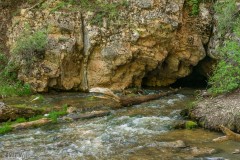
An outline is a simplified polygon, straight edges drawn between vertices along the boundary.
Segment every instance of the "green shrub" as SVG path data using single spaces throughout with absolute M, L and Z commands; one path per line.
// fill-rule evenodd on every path
M 19 96 L 30 95 L 31 93 L 31 89 L 30 85 L 26 84 L 22 84 L 22 83 L 18 81 L 14 83 L 15 82 L 10 83 L 2 82 L 0 81 L 1 82 L 0 87 L 0 96 L 5 97 L 15 96 Z
M 8 96 L 12 96 L 19 95 L 17 96 L 27 95 L 31 93 L 30 86 L 26 84 L 25 85 L 21 83 L 21 82 L 17 80 L 17 72 L 15 64 L 13 62 L 9 61 L 5 54 L 4 54 L 0 52 L 0 96 L 4 97 Z
M 239 43 L 233 40 L 229 41 L 226 41 L 224 46 L 219 48 L 219 52 L 221 53 L 222 57 L 221 59 L 215 68 L 213 75 L 209 80 L 209 85 L 210 83 L 211 87 L 209 91 L 215 94 L 219 94 L 232 91 L 240 87 L 240 47 Z
M 0 96 L 4 97 L 7 96 L 20 96 L 27 95 L 31 94 L 31 88 L 29 84 L 24 84 L 18 80 L 17 74 L 19 69 L 20 63 L 25 62 L 26 68 L 30 68 L 29 67 L 35 59 L 43 57 L 44 53 L 47 43 L 47 37 L 46 30 L 42 29 L 37 31 L 33 33 L 30 32 L 30 27 L 26 26 L 26 29 L 21 36 L 18 37 L 14 46 L 10 51 L 11 55 L 11 59 L 10 60 L 5 57 L 4 54 L 0 53 Z
M 47 42 L 47 31 L 44 29 L 38 30 L 33 33 L 31 33 L 29 28 L 27 26 L 26 29 L 21 36 L 18 37 L 14 46 L 10 51 L 12 56 L 15 61 L 15 63 L 18 63 L 23 60 L 27 63 L 30 64 L 37 58 L 42 58 L 44 54 L 48 40 Z
M 194 16 L 199 14 L 199 10 L 200 0 L 188 0 L 187 3 L 190 7 L 191 5 L 191 15 L 193 15 Z
M 236 0 L 230 0 L 228 1 L 217 2 L 215 5 L 215 10 L 218 16 L 217 27 L 220 33 L 223 40 L 221 46 L 217 49 L 220 59 L 218 63 L 214 69 L 213 75 L 209 78 L 209 83 L 211 87 L 209 91 L 214 94 L 219 94 L 223 93 L 230 92 L 240 87 L 240 47 L 238 39 L 240 38 L 240 18 L 237 12 Z M 225 33 L 229 33 L 235 36 L 231 37 L 233 38 L 226 39 Z
M 236 15 L 235 14 L 237 10 L 236 1 L 237 0 L 230 0 L 226 1 L 219 1 L 215 3 L 214 8 L 215 11 L 217 16 L 217 27 L 219 32 L 223 35 L 227 32 L 231 31 L 232 28 L 235 24 Z

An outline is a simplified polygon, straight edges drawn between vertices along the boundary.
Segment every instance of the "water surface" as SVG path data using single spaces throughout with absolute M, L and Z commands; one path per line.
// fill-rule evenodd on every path
M 64 159 L 77 159 L 90 160 L 98 159 L 102 160 L 109 159 L 117 160 L 126 159 L 132 160 L 159 159 L 165 160 L 176 159 L 203 159 L 207 157 L 222 157 L 228 159 L 239 159 L 239 155 L 231 154 L 236 149 L 240 149 L 240 143 L 229 141 L 218 143 L 211 141 L 223 134 L 200 129 L 190 130 L 173 130 L 173 124 L 177 121 L 182 119 L 179 113 L 193 98 L 193 90 L 184 90 L 180 93 L 149 102 L 144 103 L 128 108 L 124 108 L 116 110 L 112 110 L 109 116 L 85 120 L 81 120 L 69 123 L 62 123 L 45 126 L 38 128 L 19 131 L 0 136 L 0 159 L 6 159 L 20 157 L 23 159 L 51 159 L 55 160 Z M 62 93 L 58 94 L 44 95 L 45 100 L 40 103 L 34 104 L 30 99 L 32 98 L 11 99 L 5 100 L 5 103 L 14 105 L 23 103 L 30 105 L 37 105 L 34 107 L 51 106 L 67 104 L 79 107 L 83 106 L 89 110 L 92 107 L 108 108 L 99 102 L 102 100 L 91 98 L 93 94 L 77 93 Z M 206 147 L 216 149 L 217 153 L 210 155 L 203 155 L 196 157 L 188 150 L 192 147 L 202 148 Z M 183 148 L 165 147 L 163 146 L 169 142 L 174 142 L 181 139 L 187 146 Z M 152 90 L 147 90 L 150 94 L 157 91 Z

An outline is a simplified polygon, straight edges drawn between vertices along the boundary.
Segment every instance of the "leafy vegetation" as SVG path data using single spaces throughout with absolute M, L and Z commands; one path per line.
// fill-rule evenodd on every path
M 12 127 L 8 124 L 4 124 L 3 126 L 0 126 L 0 135 L 3 134 L 7 133 L 11 131 L 12 131 Z
M 236 10 L 237 12 L 236 0 L 230 0 L 226 1 L 216 2 L 214 6 L 214 9 L 216 13 L 218 21 L 217 24 L 218 31 L 223 35 L 230 31 L 231 33 L 231 31 L 236 24 Z
M 11 121 L 5 122 L 1 124 L 0 125 L 0 135 L 3 134 L 7 133 L 12 131 L 14 129 L 11 126 L 11 125 L 19 123 L 29 122 L 38 120 L 45 117 L 46 118 L 50 118 L 52 121 L 52 123 L 57 123 L 57 120 L 59 117 L 67 114 L 67 105 L 63 105 L 61 110 L 57 111 L 53 111 L 49 112 L 47 116 L 43 115 L 37 115 L 27 119 L 23 117 L 19 118 L 18 117 L 15 121 Z
M 54 111 L 50 112 L 48 118 L 50 118 L 54 124 L 55 123 L 56 123 L 58 118 L 61 116 L 68 114 L 67 113 L 67 106 L 64 106 L 62 110 L 58 111 Z
M 33 62 L 34 60 L 34 58 L 39 58 L 43 57 L 44 52 L 46 48 L 47 42 L 47 31 L 44 29 L 38 30 L 33 33 L 31 33 L 31 29 L 30 28 L 26 26 L 25 28 L 26 28 L 22 35 L 17 38 L 15 45 L 10 52 L 11 52 L 12 56 L 14 57 L 15 63 L 20 61 L 23 60 L 27 63 L 29 64 Z
M 188 0 L 187 3 L 190 7 L 191 5 L 191 15 L 196 16 L 194 15 L 198 15 L 199 11 L 199 5 L 201 0 Z
M 17 118 L 15 122 L 18 123 L 22 123 L 28 121 L 24 118 L 18 118 L 18 120 Z
M 222 44 L 218 49 L 218 53 L 220 57 L 220 59 L 214 70 L 213 76 L 211 77 L 210 78 L 209 83 L 212 87 L 208 90 L 214 94 L 219 94 L 223 93 L 230 92 L 240 87 L 240 48 L 239 41 L 236 39 L 239 39 L 240 35 L 240 31 L 239 27 L 240 17 L 237 17 L 236 14 L 237 9 L 236 6 L 236 1 L 234 0 L 230 0 L 226 2 L 218 2 L 215 7 L 218 17 L 218 23 L 217 25 L 222 37 L 226 37 L 225 34 L 230 33 L 233 35 L 231 38 L 223 39 L 223 43 Z
M 31 93 L 31 90 L 29 85 L 28 84 L 24 84 L 18 80 L 17 79 L 17 70 L 14 63 L 10 61 L 8 61 L 8 59 L 5 54 L 1 53 L 0 54 L 0 96 L 4 97 L 9 96 L 18 96 L 27 95 Z
M 19 36 L 14 46 L 10 51 L 11 55 L 11 59 L 8 59 L 6 55 L 4 53 L 0 53 L 0 94 L 2 97 L 11 96 L 20 96 L 27 95 L 31 94 L 31 89 L 29 84 L 24 84 L 20 81 L 19 81 L 17 76 L 19 68 L 21 64 L 21 63 L 25 63 L 26 69 L 28 69 L 31 64 L 38 58 L 42 58 L 44 55 L 45 48 L 47 44 L 47 37 L 46 30 L 43 29 L 35 31 L 34 33 L 31 33 L 31 29 L 30 27 L 26 25 L 25 30 L 22 35 Z

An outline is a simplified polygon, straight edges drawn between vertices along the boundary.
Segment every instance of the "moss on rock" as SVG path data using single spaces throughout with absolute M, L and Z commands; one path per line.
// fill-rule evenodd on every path
M 198 127 L 198 124 L 196 122 L 190 121 L 186 121 L 185 126 L 186 129 L 193 129 Z

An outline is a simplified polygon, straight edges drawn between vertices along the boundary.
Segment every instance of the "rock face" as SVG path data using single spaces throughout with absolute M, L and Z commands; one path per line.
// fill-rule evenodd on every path
M 198 16 L 190 16 L 191 9 L 186 4 L 185 0 L 174 0 L 170 1 L 162 0 L 130 0 L 128 6 L 120 10 L 119 14 L 120 19 L 116 21 L 109 20 L 105 18 L 101 19 L 103 25 L 95 25 L 91 23 L 94 15 L 93 12 L 58 10 L 53 12 L 51 9 L 57 6 L 57 1 L 48 0 L 43 4 L 49 6 L 45 9 L 22 9 L 19 16 L 15 16 L 12 20 L 12 25 L 9 29 L 8 40 L 9 49 L 13 47 L 18 37 L 24 29 L 27 23 L 33 32 L 41 28 L 47 28 L 48 36 L 48 45 L 43 59 L 40 59 L 36 62 L 32 63 L 30 67 L 21 67 L 19 74 L 19 78 L 25 82 L 30 84 L 35 91 L 41 92 L 46 91 L 51 88 L 66 90 L 87 90 L 93 87 L 106 87 L 115 90 L 123 89 L 128 87 L 139 86 L 143 84 L 150 86 L 165 86 L 173 83 L 178 79 L 186 76 L 190 74 L 193 67 L 206 56 L 206 52 L 204 48 L 208 43 L 211 31 L 211 23 L 212 19 L 207 4 L 200 4 L 200 12 Z M 26 65 L 22 62 L 21 66 Z

